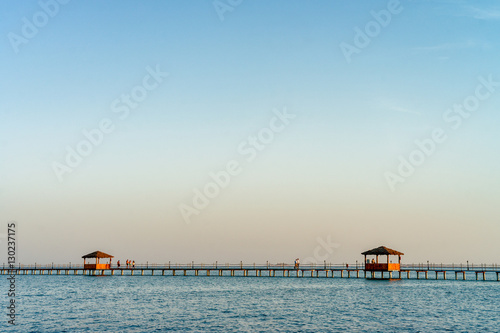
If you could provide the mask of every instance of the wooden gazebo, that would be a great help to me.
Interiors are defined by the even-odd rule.
[[[384,272],[390,272],[390,276],[392,276],[392,271],[400,271],[401,257],[404,253],[388,248],[384,246],[379,247],[368,251],[363,252],[365,265],[365,271],[371,271],[373,277],[373,273],[377,271],[382,273],[382,277]],[[398,262],[393,264],[390,260],[390,256],[398,256]],[[386,262],[379,262],[379,256],[386,256],[387,258]],[[366,257],[369,256],[375,256],[375,260],[371,260]]]
[[[95,270],[99,270],[110,269],[111,267],[110,263],[106,264],[102,264],[100,263],[100,259],[107,258],[113,258],[114,256],[105,253],[100,251],[96,251],[83,256],[82,257],[84,260],[84,269]],[[91,264],[86,263],[86,259],[92,259],[94,258],[96,259],[95,263]]]

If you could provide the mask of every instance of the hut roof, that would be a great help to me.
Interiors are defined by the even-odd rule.
[[[115,256],[110,255],[100,251],[97,251],[93,252],[83,256],[81,257],[86,259],[89,258],[112,258]]]
[[[362,255],[404,255],[404,253],[388,248],[384,246],[381,246],[368,251],[363,252]]]

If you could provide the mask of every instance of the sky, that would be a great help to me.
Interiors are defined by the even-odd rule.
[[[148,1],[94,1],[40,0],[0,2],[1,93],[0,104],[0,262],[6,262],[7,222],[16,221],[17,260],[21,263],[80,263],[82,255],[98,250],[115,255],[116,260],[134,259],[137,263],[293,262],[296,257],[306,262],[354,263],[362,260],[361,252],[382,245],[404,252],[403,262],[466,263],[498,263],[500,172],[499,143],[500,73],[498,67],[500,20],[500,5],[495,1],[346,1],[246,0]]]

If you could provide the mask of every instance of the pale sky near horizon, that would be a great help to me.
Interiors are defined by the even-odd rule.
[[[292,262],[296,258],[339,263],[362,260],[361,252],[382,245],[404,252],[403,262],[499,262],[500,219],[497,208],[500,189],[499,131],[500,125],[500,78],[499,63],[500,3],[493,1],[249,1],[75,1],[1,1],[0,5],[1,62],[0,99],[0,234],[5,234],[8,220],[18,222],[18,259],[21,263],[80,262],[83,254],[98,250],[138,262]],[[232,160],[236,165],[228,185],[214,190],[213,198],[198,198],[213,181],[211,174],[223,171]],[[101,127],[108,130],[92,144],[83,133]],[[6,262],[6,241],[0,238],[0,262]],[[428,144],[436,130],[441,131],[441,141]],[[419,164],[407,171],[400,158]],[[181,211],[189,207],[189,224]],[[79,149],[89,154],[75,159]]]

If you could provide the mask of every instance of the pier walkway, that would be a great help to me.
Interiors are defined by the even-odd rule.
[[[413,264],[401,265],[401,270],[392,272],[373,272],[365,271],[363,264],[301,264],[299,268],[295,270],[294,265],[284,264],[245,264],[241,262],[237,264],[197,264],[193,263],[187,264],[140,264],[133,267],[118,267],[114,265],[107,269],[90,270],[79,264],[47,264],[43,265],[37,264],[30,265],[20,264],[10,270],[7,264],[3,264],[0,270],[0,275],[71,275],[112,276],[116,275],[125,276],[202,276],[279,277],[350,278],[397,279],[440,279],[500,281],[500,266],[496,264],[490,265],[482,264],[478,265],[450,264]]]

